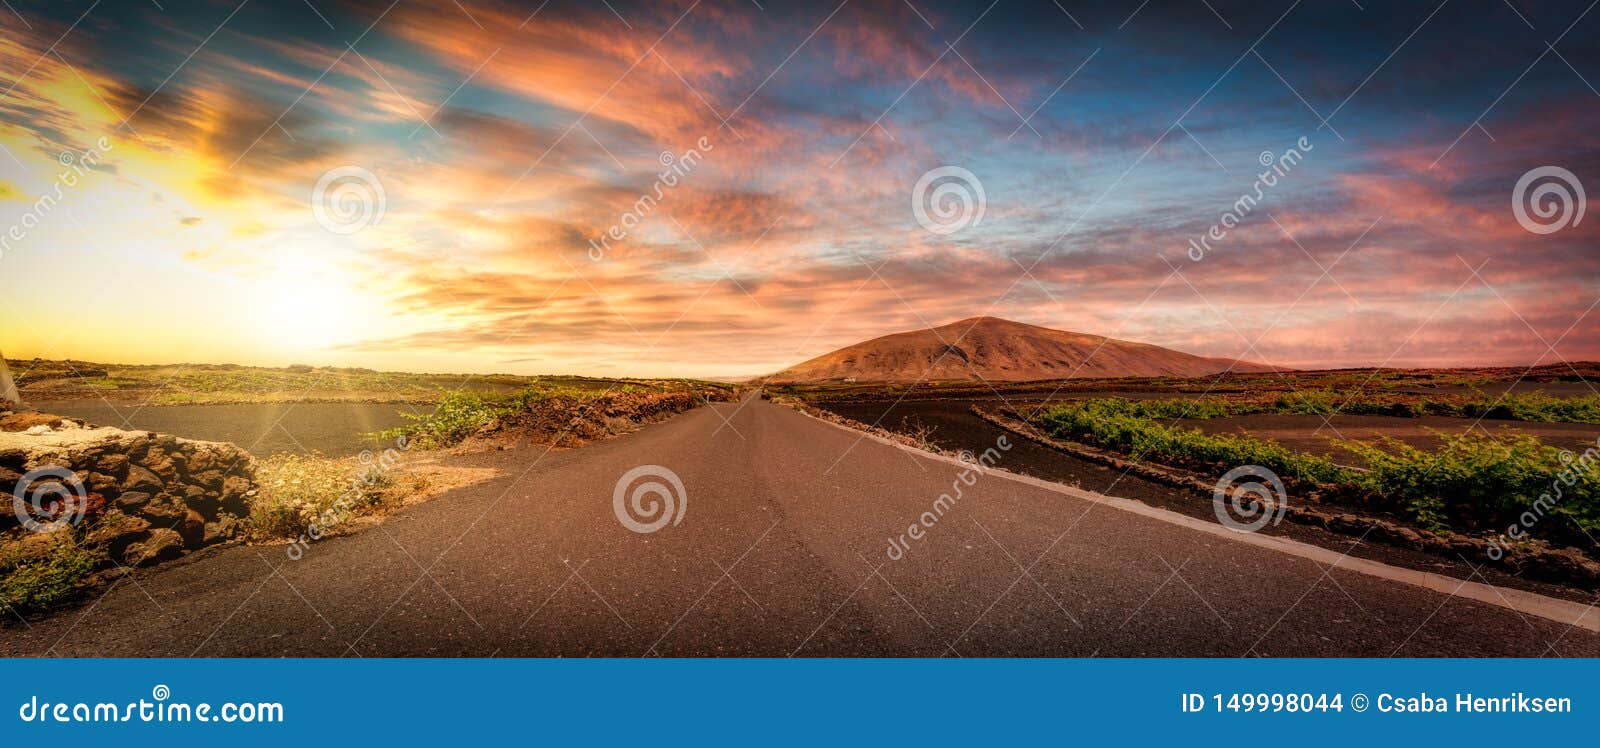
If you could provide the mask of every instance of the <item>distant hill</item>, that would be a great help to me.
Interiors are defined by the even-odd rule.
[[[1222,358],[1207,358],[1152,345],[1046,328],[993,317],[978,317],[930,329],[891,334],[833,351],[772,375],[768,380],[775,383],[814,383],[853,380],[863,382],[959,381],[968,380],[1019,381],[1077,378],[1130,377],[1199,377],[1230,370],[1236,372],[1274,372],[1274,367]]]

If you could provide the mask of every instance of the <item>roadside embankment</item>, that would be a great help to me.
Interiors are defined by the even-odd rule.
[[[503,413],[465,438],[458,447],[463,451],[478,451],[534,445],[557,447],[572,447],[630,432],[645,424],[657,422],[707,403],[733,401],[737,394],[733,389],[718,389],[674,391],[655,393],[619,392],[594,396],[563,394],[527,399],[516,408]]]

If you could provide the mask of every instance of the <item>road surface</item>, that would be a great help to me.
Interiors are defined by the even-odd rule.
[[[406,424],[405,413],[429,413],[433,406],[402,403],[258,403],[187,405],[155,405],[97,400],[67,400],[36,403],[44,412],[84,419],[94,424],[163,433],[196,440],[232,442],[259,457],[281,452],[318,452],[330,456],[350,456],[375,445],[364,435]]]
[[[1391,580],[1275,550],[1233,533],[1209,532],[1155,510],[1135,512],[994,472],[981,476],[898,561],[887,558],[888,543],[950,491],[962,468],[944,459],[903,449],[761,400],[706,406],[620,438],[569,451],[517,450],[472,458],[504,469],[503,477],[441,496],[358,532],[317,542],[296,562],[279,547],[229,547],[122,580],[92,604],[0,631],[0,653],[10,656],[859,656],[1600,656],[1592,615],[1576,626],[1455,595]],[[687,493],[681,522],[644,535],[625,528],[613,508],[613,489],[624,472],[644,464],[670,468]]]

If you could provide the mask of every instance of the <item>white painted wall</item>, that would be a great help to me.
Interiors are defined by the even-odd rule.
[[[0,356],[0,400],[8,400],[12,402],[20,404],[21,400],[20,395],[3,357],[4,356]]]

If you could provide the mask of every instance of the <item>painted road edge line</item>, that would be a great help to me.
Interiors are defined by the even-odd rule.
[[[995,467],[987,472],[1002,478],[1238,542],[1309,560],[1324,565],[1474,601],[1600,633],[1600,614],[1594,613],[1595,604],[1584,604],[1550,597],[1536,593],[1404,568],[1352,556],[1311,544],[1282,537],[1238,532],[1221,525],[1145,504],[1135,500],[1096,493]],[[912,447],[881,436],[842,425],[790,408],[794,412],[816,421],[922,457],[964,467],[968,464],[949,456]]]

